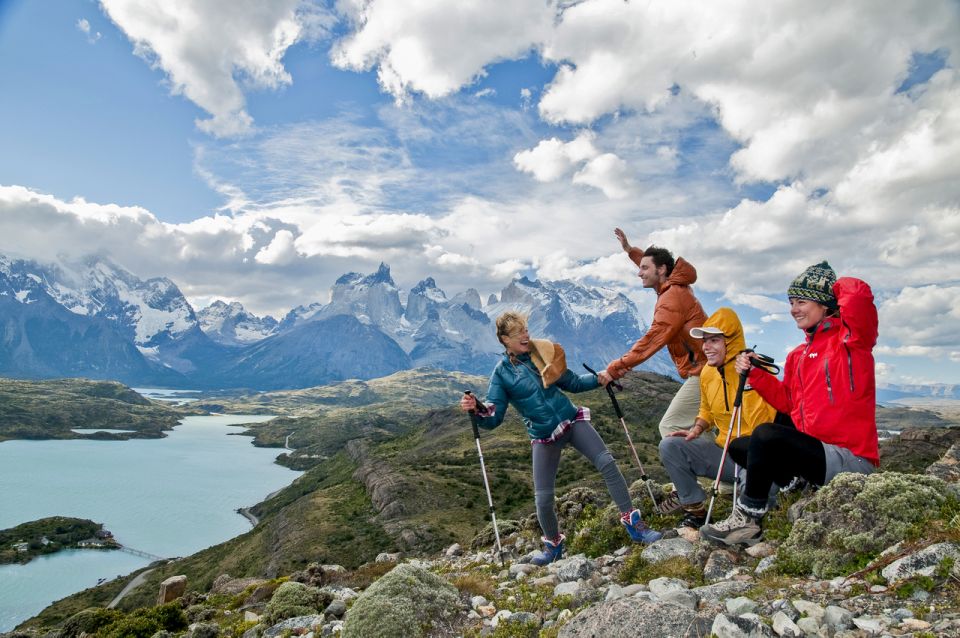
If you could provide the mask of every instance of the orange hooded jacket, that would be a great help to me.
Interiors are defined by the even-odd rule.
[[[620,379],[631,369],[651,357],[662,348],[666,346],[681,378],[698,375],[706,361],[698,342],[689,335],[690,328],[703,326],[708,317],[690,287],[697,279],[696,269],[681,257],[676,260],[674,268],[659,290],[652,323],[642,338],[637,341],[629,351],[608,365],[607,371],[613,379]],[[628,253],[631,260],[639,267],[644,251],[632,246]]]

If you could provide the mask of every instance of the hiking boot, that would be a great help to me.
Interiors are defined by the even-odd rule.
[[[650,528],[641,520],[641,516],[639,510],[635,509],[621,516],[621,522],[629,535],[633,541],[638,543],[649,544],[661,539],[663,535],[659,532]]]
[[[657,504],[658,511],[662,514],[670,514],[682,508],[682,505],[680,501],[679,494],[674,490],[664,497],[661,502]]]
[[[794,476],[790,483],[785,486],[779,488],[779,492],[785,494],[802,490],[809,484],[802,476]]]
[[[695,510],[687,510],[684,512],[684,516],[680,523],[680,527],[686,527],[698,530],[706,523],[706,510],[702,508]]]
[[[561,559],[564,551],[564,545],[565,535],[560,534],[558,538],[553,540],[542,538],[544,545],[544,549],[534,554],[531,558],[531,563],[538,566],[546,565]]]
[[[705,525],[700,530],[700,537],[712,543],[732,546],[743,545],[750,546],[754,545],[762,540],[762,532],[758,519],[744,512],[738,505],[728,518],[711,525]]]

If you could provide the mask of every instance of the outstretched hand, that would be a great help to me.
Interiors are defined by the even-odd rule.
[[[620,243],[624,251],[629,252],[631,246],[624,232],[619,228],[615,228],[614,233],[616,237]]]

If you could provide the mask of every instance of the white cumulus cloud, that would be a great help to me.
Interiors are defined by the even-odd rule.
[[[173,93],[182,95],[210,114],[211,118],[196,121],[199,129],[217,136],[232,136],[247,133],[254,122],[246,110],[244,88],[275,89],[293,81],[281,62],[285,51],[318,24],[317,13],[306,10],[299,0],[279,0],[268,2],[221,0],[194,1],[189,0],[100,0],[104,11],[134,44],[134,52],[165,73]]]

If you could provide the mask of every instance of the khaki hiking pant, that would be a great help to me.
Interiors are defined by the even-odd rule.
[[[680,430],[687,430],[692,427],[699,412],[699,406],[701,397],[699,375],[688,377],[672,400],[661,420],[659,426],[659,431],[662,437],[667,437],[672,432]]]

